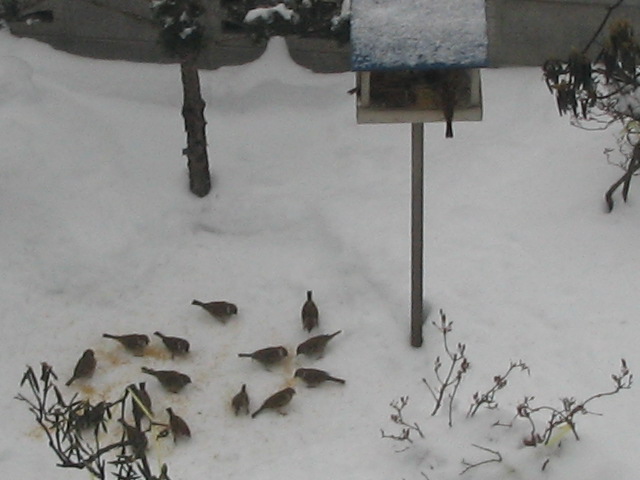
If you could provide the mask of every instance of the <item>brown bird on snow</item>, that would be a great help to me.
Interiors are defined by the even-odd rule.
[[[307,299],[303,305],[301,312],[302,323],[304,329],[310,332],[312,329],[318,326],[319,313],[316,305],[312,299],[312,291],[308,289],[307,294]]]
[[[277,392],[269,397],[263,402],[262,406],[251,415],[253,419],[261,412],[266,409],[270,409],[279,410],[290,402],[296,392],[293,388],[289,387]]]
[[[126,433],[127,441],[135,457],[138,458],[143,457],[145,453],[148,445],[148,441],[145,433],[137,427],[128,424],[121,418],[117,420],[122,424],[124,428]]]
[[[89,400],[82,400],[83,409],[82,407],[83,413],[76,416],[73,425],[77,431],[81,431],[85,429],[93,428],[95,432],[99,431],[99,426],[103,424],[106,420],[106,417],[110,418],[110,413],[109,409],[112,405],[104,401],[101,401],[94,405],[91,404]]]
[[[323,354],[327,344],[332,338],[341,333],[341,329],[332,334],[326,334],[315,336],[310,338],[298,345],[296,352],[297,355],[303,354],[309,356],[316,356],[321,357]]]
[[[254,359],[261,363],[266,367],[277,363],[288,356],[288,352],[286,348],[282,346],[277,346],[273,347],[268,347],[261,349],[255,351],[251,353],[239,353],[237,357],[245,357]]]
[[[173,412],[172,408],[167,408],[166,410],[169,415],[169,427],[173,435],[174,443],[181,437],[191,437],[191,433],[189,428],[187,424],[182,417],[178,416]]]
[[[177,393],[183,389],[188,384],[192,382],[188,375],[172,370],[156,370],[142,366],[142,372],[155,376],[165,389],[173,393]]]
[[[189,342],[186,339],[178,337],[165,335],[158,331],[154,332],[154,334],[162,339],[162,341],[166,347],[171,353],[173,359],[177,355],[184,355],[189,352],[190,346]]]
[[[103,337],[113,339],[117,341],[125,347],[129,351],[135,356],[143,356],[145,347],[149,344],[149,336],[142,334],[111,335],[104,332]]]
[[[93,349],[86,349],[74,368],[73,376],[67,381],[65,385],[68,386],[74,381],[80,378],[88,378],[92,376],[95,371],[96,365],[97,364],[94,353]]]
[[[244,411],[247,414],[249,414],[249,409],[250,401],[246,389],[246,384],[243,384],[240,391],[232,399],[231,404],[233,409],[236,416],[238,415],[240,411]]]
[[[209,314],[223,323],[225,323],[232,315],[236,315],[238,311],[237,307],[235,304],[223,301],[202,302],[194,299],[191,304],[199,306],[208,312]]]
[[[322,383],[326,381],[332,381],[338,383],[344,384],[345,380],[331,376],[328,372],[322,370],[310,368],[300,368],[295,371],[294,376],[302,380],[310,387],[315,387]]]

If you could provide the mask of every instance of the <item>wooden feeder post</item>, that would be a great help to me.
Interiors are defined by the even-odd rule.
[[[411,346],[420,347],[423,342],[422,326],[424,321],[423,316],[423,272],[424,196],[424,123],[411,123],[412,178],[411,199]]]
[[[446,122],[450,124],[452,117],[457,121],[478,121],[482,119],[482,104],[479,68],[487,64],[487,42],[484,0],[395,0],[389,3],[376,0],[351,0],[351,24],[352,70],[356,72],[357,110],[357,123],[411,123],[411,169],[412,173],[411,208],[411,346],[420,347],[423,342],[423,325],[425,320],[423,304],[424,192],[424,122]]]

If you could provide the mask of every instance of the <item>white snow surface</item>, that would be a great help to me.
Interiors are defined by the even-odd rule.
[[[351,11],[352,66],[356,70],[395,69],[404,69],[455,66],[480,66],[486,64],[488,43],[486,33],[485,0],[395,0],[391,2],[386,0],[352,0]]]
[[[422,349],[409,347],[409,283],[410,129],[405,125],[356,126],[354,99],[345,92],[354,86],[353,74],[316,75],[292,63],[282,39],[273,39],[263,57],[251,64],[201,73],[214,184],[212,194],[201,200],[187,192],[179,67],[81,59],[0,31],[0,249],[0,308],[3,327],[1,405],[5,428],[0,440],[0,467],[4,477],[28,480],[86,478],[86,473],[61,469],[24,404],[14,400],[25,366],[49,361],[64,382],[84,348],[94,348],[99,364],[93,378],[61,391],[114,400],[130,382],[146,380],[160,421],[169,405],[191,425],[193,438],[185,443],[152,442],[154,463],[167,462],[171,479],[425,479],[636,479],[640,470],[638,426],[640,394],[636,388],[593,402],[590,410],[603,414],[576,417],[580,442],[568,434],[559,447],[524,448],[527,425],[517,421],[512,429],[490,426],[496,421],[509,422],[523,396],[535,396],[535,404],[558,406],[561,396],[581,399],[609,388],[622,356],[634,372],[640,364],[638,310],[640,203],[632,185],[629,204],[618,203],[612,214],[603,213],[602,193],[622,172],[605,162],[601,149],[614,144],[613,132],[584,132],[559,118],[537,68],[483,70],[484,121],[455,125],[455,139],[445,141],[443,125],[426,124],[425,288],[434,321],[441,307],[454,323],[451,341],[466,343],[471,368],[456,397],[453,429],[447,426],[446,412],[430,417],[433,402],[421,378],[434,382],[433,364],[443,345],[435,329],[428,324]],[[342,329],[320,361],[297,357],[270,371],[235,354],[281,343],[291,350],[306,337],[298,317],[307,289],[313,290],[320,312],[320,333]],[[162,355],[145,358],[131,357],[101,333],[148,333],[157,330],[191,340],[191,357],[173,361]],[[255,418],[232,416],[228,401],[246,382],[254,409],[270,394],[290,383],[298,390],[284,417],[269,411]],[[531,375],[515,374],[497,398],[500,408],[464,418],[472,395],[518,358],[530,365]],[[389,419],[389,402],[408,394],[407,420],[419,422],[425,435],[400,454],[401,445],[380,437],[380,429],[398,434]],[[168,395],[139,370],[142,365],[181,370],[194,381],[179,395]],[[346,379],[347,383],[310,389],[291,381],[296,366],[314,366]],[[224,326],[189,304],[192,299],[233,301],[239,308],[238,316]],[[478,467],[461,476],[463,461],[482,461],[487,455],[472,444],[501,451],[504,461]]]

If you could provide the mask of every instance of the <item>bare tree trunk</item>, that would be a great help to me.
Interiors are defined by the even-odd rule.
[[[181,57],[181,73],[183,88],[183,107],[182,111],[187,135],[187,147],[182,151],[188,157],[188,165],[190,188],[191,192],[199,197],[207,196],[211,188],[211,180],[207,153],[206,122],[204,115],[205,103],[202,97],[198,70],[196,64],[196,54],[190,54]]]

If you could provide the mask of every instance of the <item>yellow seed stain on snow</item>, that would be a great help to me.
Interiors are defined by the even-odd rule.
[[[44,433],[43,428],[39,426],[33,426],[27,433],[28,438],[40,439],[43,437]]]
[[[155,345],[151,345],[146,348],[145,351],[144,357],[148,357],[161,360],[166,360],[171,359],[171,354],[166,348]]]
[[[283,362],[284,373],[290,377],[292,376],[294,372],[295,366],[294,367],[295,356],[291,354],[291,350],[292,351],[290,347],[284,347],[288,350],[289,354],[285,359]]]
[[[136,357],[122,347],[117,348],[105,352],[101,352],[101,357],[112,365],[117,366],[130,363],[131,359],[140,358],[152,358],[162,360],[172,359],[170,353],[163,347],[155,345],[152,345],[145,348],[143,357]]]
[[[108,362],[110,365],[117,366],[123,365],[126,362],[121,352],[112,350],[103,353],[98,359],[98,363],[101,360]]]
[[[295,377],[292,377],[288,378],[283,388],[290,387],[295,388],[297,384],[297,380]]]
[[[96,390],[95,389],[92,385],[85,383],[83,384],[79,384],[78,386],[80,391],[84,396],[88,397],[92,397],[96,394]]]

